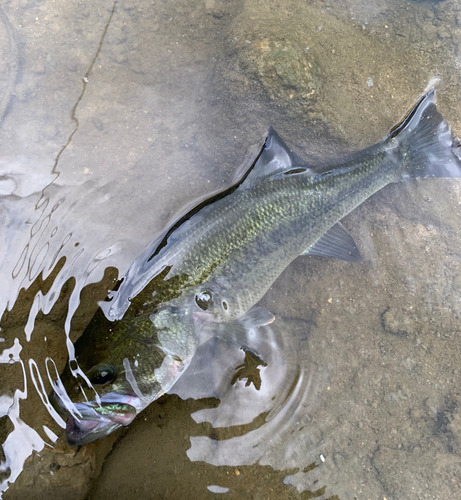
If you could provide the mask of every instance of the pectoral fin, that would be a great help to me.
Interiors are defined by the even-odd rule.
[[[237,320],[227,323],[222,323],[216,324],[212,335],[239,347],[250,351],[259,358],[258,339],[254,339],[250,329],[254,328],[264,326],[272,323],[275,319],[274,315],[264,308],[255,305],[249,312]]]
[[[264,326],[270,324],[275,320],[275,316],[271,312],[264,308],[257,306],[253,306],[243,317],[236,320],[248,327],[253,327]]]
[[[339,222],[331,228],[320,238],[312,245],[301,254],[304,255],[311,255],[334,258],[352,263],[360,262],[362,260],[360,252],[351,236],[340,222]]]

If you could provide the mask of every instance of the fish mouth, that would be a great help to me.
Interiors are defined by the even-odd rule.
[[[73,446],[83,445],[106,436],[123,426],[130,424],[138,412],[135,407],[126,403],[106,403],[102,402],[97,406],[92,403],[79,403],[75,405],[76,409],[83,417],[78,419],[74,416],[68,416],[66,426],[66,438],[68,443]]]
[[[98,406],[89,406],[83,403],[75,404],[77,410],[82,414],[82,418],[77,418],[73,416],[68,416],[66,426],[66,437],[68,444],[74,446],[83,445],[106,436],[123,426],[130,424],[138,412],[134,406],[124,403],[102,403]]]
[[[70,412],[68,404],[64,405],[62,401],[56,393],[53,392],[52,403],[56,410],[63,416],[67,417],[66,430],[66,439],[69,445],[74,446],[84,445],[108,435],[123,426],[130,424],[133,420],[138,412],[140,405],[140,401],[136,396],[130,395],[111,393],[103,396],[99,402],[91,401],[73,404]]]

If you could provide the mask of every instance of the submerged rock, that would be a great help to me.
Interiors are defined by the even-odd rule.
[[[243,69],[257,78],[271,99],[279,101],[281,105],[291,100],[299,106],[304,107],[317,98],[320,86],[319,67],[314,58],[307,47],[302,47],[292,41],[284,39],[279,40],[264,38],[248,44],[239,56],[239,62]]]

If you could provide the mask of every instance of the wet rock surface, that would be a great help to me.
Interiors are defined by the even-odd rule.
[[[294,105],[306,110],[311,107],[314,100],[319,98],[321,85],[318,64],[313,55],[309,52],[307,47],[303,48],[300,44],[290,40],[280,40],[267,38],[260,40],[244,40],[245,46],[239,49],[239,65],[247,76],[247,79],[257,78],[268,95],[270,99],[285,107],[289,105],[289,101],[293,100]]]

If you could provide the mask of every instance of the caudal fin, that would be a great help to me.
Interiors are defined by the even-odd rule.
[[[433,88],[420,98],[417,104],[413,107],[402,121],[392,129],[386,141],[392,149],[397,147],[400,153],[404,168],[404,178],[425,177],[461,177],[461,149],[459,140],[453,136],[449,126],[437,109],[435,103],[436,98],[435,89]]]

